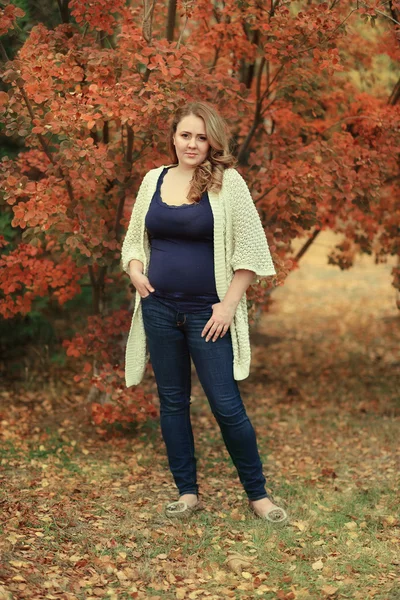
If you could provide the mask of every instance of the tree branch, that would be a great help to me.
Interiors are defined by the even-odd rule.
[[[388,103],[393,106],[396,105],[400,98],[400,78],[395,85],[389,98]]]
[[[155,4],[155,0],[143,0],[144,12],[143,20],[142,25],[142,30],[143,36],[147,43],[151,45],[152,35],[152,28],[153,16]]]
[[[169,42],[172,42],[174,38],[174,30],[175,28],[176,16],[177,0],[169,0],[168,5],[167,25],[166,32],[166,37]]]
[[[266,60],[263,56],[259,65],[257,76],[256,85],[256,104],[254,116],[252,125],[243,143],[239,150],[237,159],[239,164],[243,164],[245,155],[247,151],[251,141],[261,121],[261,109],[262,99],[260,103],[260,97],[261,81],[262,73]]]
[[[70,22],[69,5],[68,7],[69,1],[70,0],[57,0],[57,2],[59,9],[62,23],[68,24]]]
[[[317,228],[313,233],[311,236],[304,244],[297,253],[294,259],[297,262],[305,253],[315,240],[319,234],[320,234],[321,230]]]

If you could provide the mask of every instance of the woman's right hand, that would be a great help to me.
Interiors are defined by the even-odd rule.
[[[148,277],[142,273],[138,270],[132,268],[129,273],[131,281],[137,291],[142,299],[148,296],[150,292],[154,292],[155,291],[149,281]]]

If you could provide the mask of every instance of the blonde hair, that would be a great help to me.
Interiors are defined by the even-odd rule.
[[[188,197],[189,201],[198,202],[205,191],[208,190],[215,192],[219,192],[222,186],[223,177],[223,173],[226,168],[234,167],[238,164],[236,158],[231,154],[229,145],[230,139],[230,134],[228,126],[226,122],[213,106],[205,102],[198,101],[188,103],[176,110],[171,121],[167,143],[168,150],[175,163],[178,163],[178,159],[173,141],[173,135],[176,133],[179,122],[186,116],[193,115],[202,118],[204,122],[207,139],[210,145],[206,159],[199,165],[195,168]]]

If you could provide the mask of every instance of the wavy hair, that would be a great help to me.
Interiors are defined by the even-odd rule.
[[[212,105],[201,101],[187,103],[175,111],[170,126],[167,142],[168,150],[175,163],[179,163],[172,137],[176,133],[179,122],[186,116],[193,115],[202,118],[204,122],[207,139],[210,145],[207,156],[203,162],[195,168],[188,196],[189,201],[198,202],[205,191],[219,192],[222,186],[224,169],[237,166],[237,160],[231,153],[229,144],[230,140],[230,132],[226,122]]]

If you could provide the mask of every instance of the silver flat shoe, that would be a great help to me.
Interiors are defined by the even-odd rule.
[[[249,507],[252,512],[259,518],[266,520],[274,524],[282,524],[288,521],[288,516],[285,510],[281,507],[272,507],[263,515],[259,515],[255,510],[249,500]]]
[[[193,506],[188,505],[185,501],[180,500],[167,504],[165,508],[165,515],[170,518],[185,518],[189,516],[195,512],[203,509],[203,506],[200,500]]]

